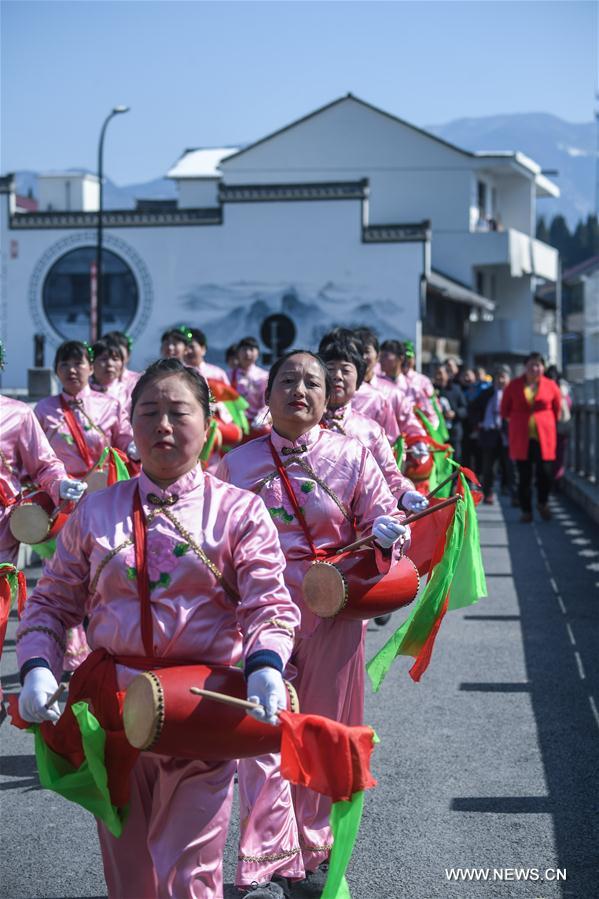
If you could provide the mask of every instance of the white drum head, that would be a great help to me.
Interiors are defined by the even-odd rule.
[[[19,542],[31,545],[40,543],[47,538],[51,520],[49,516],[42,507],[35,503],[25,503],[16,506],[11,513],[9,523],[11,533]]]

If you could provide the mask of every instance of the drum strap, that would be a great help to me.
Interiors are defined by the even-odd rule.
[[[88,470],[92,469],[95,463],[91,455],[81,426],[70,405],[65,401],[63,396],[60,394],[60,401],[66,423],[78,451]]]
[[[306,521],[303,511],[299,505],[295,494],[286,470],[270,439],[269,440],[269,445],[271,453],[284,489],[295,513],[297,519],[302,529],[314,559],[324,558],[327,554],[325,550],[316,547],[313,540]]]
[[[6,482],[0,477],[0,506],[7,507],[15,504],[17,500],[9,492],[6,488]]]
[[[153,626],[150,599],[150,590],[147,559],[147,536],[145,518],[138,485],[134,493],[133,515],[133,532],[138,591],[140,606],[141,632],[144,649],[147,656],[153,656],[154,652],[153,641]]]

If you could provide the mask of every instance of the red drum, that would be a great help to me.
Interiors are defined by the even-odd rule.
[[[35,488],[24,493],[12,509],[9,521],[10,530],[14,538],[22,543],[34,545],[56,536],[63,526],[67,519],[69,513],[56,508],[50,496],[41,489]]]
[[[263,723],[249,716],[244,708],[224,704],[189,692],[191,687],[198,687],[240,698],[246,699],[246,683],[242,670],[235,668],[184,665],[146,672],[137,676],[127,690],[123,710],[124,729],[129,742],[137,749],[180,758],[212,761],[251,757],[280,751],[281,734],[280,727]],[[297,696],[293,687],[286,681],[289,711],[298,711]]]
[[[404,471],[405,476],[414,482],[424,481],[429,478],[433,468],[434,462],[432,452],[424,462],[420,461],[420,457],[413,455],[408,451],[406,463]]]
[[[305,575],[302,586],[304,599],[309,608],[320,618],[338,617],[342,619],[366,620],[392,612],[412,602],[418,591],[420,580],[416,567],[408,557],[403,557],[387,574],[381,574],[378,570],[373,549],[336,554],[325,561],[314,561]]]

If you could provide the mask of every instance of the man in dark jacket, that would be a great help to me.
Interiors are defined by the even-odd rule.
[[[438,366],[433,381],[449,433],[449,440],[454,449],[454,457],[457,462],[461,461],[463,430],[463,423],[467,415],[467,407],[462,388],[455,382],[450,383],[448,372],[444,366]]]
[[[470,404],[469,415],[471,426],[478,429],[478,439],[482,454],[482,485],[485,504],[494,504],[494,484],[496,463],[499,463],[502,491],[508,493],[515,499],[514,469],[508,453],[507,422],[500,417],[500,410],[503,393],[510,380],[511,373],[508,366],[503,365],[496,367],[492,386],[483,392]]]

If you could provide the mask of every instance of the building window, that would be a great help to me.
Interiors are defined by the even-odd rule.
[[[477,201],[479,220],[486,220],[487,212],[487,186],[485,182],[481,181],[477,181]]]
[[[45,279],[42,292],[42,303],[44,312],[50,324],[59,335],[65,339],[88,340],[90,336],[90,299],[91,287],[90,270],[96,256],[96,248],[91,246],[78,248],[65,254],[54,263]],[[139,298],[137,283],[132,271],[124,260],[111,251],[104,249],[102,258],[103,266],[103,304],[102,315],[103,331],[116,330],[128,331],[138,310]]]

